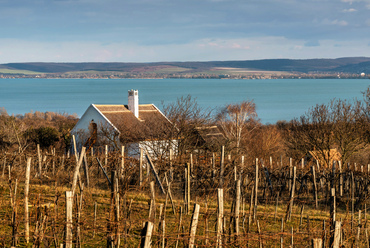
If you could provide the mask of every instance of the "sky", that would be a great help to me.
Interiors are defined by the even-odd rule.
[[[353,57],[360,56],[370,57],[370,0],[0,0],[0,63],[23,62],[140,62],[185,61],[245,60],[284,58],[296,59]]]

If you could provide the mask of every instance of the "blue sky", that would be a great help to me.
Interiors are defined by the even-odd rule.
[[[370,56],[370,0],[0,0],[0,63],[21,62],[138,62],[183,61],[238,60],[282,58],[304,59],[309,58],[333,58],[355,56]]]

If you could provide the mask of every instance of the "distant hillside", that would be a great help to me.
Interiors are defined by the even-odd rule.
[[[347,57],[349,58],[325,59],[304,59],[300,60],[294,59],[274,59],[256,60],[234,61],[219,61],[197,62],[166,62],[144,63],[41,63],[16,63],[0,64],[0,73],[18,72],[21,74],[26,71],[47,74],[62,74],[78,72],[86,72],[93,71],[97,73],[102,72],[139,73],[169,74],[202,73],[208,74],[213,73],[228,73],[230,70],[246,72],[250,71],[269,72],[307,73],[362,73],[360,72],[370,73],[370,57]]]

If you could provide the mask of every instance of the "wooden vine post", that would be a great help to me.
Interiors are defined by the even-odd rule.
[[[220,178],[219,180],[220,188],[223,188],[224,180],[224,152],[225,148],[226,147],[222,146],[221,153],[220,168]]]
[[[38,177],[41,178],[42,174],[42,158],[40,149],[40,145],[38,144],[37,143],[37,147],[38,161]]]
[[[27,160],[26,175],[25,185],[24,192],[24,216],[25,234],[25,238],[27,245],[29,242],[29,211],[28,204],[29,188],[30,176],[31,164],[31,160],[30,156]]]
[[[198,221],[199,213],[200,209],[200,205],[198,204],[194,204],[194,209],[191,223],[190,228],[190,235],[189,244],[189,248],[193,248],[195,245],[195,238]]]
[[[189,163],[187,163],[187,167],[186,184],[186,194],[187,204],[186,202],[187,210],[187,214],[189,214],[190,209],[189,209],[191,201],[190,190],[191,192],[191,182],[190,178],[191,174],[190,171],[191,167]]]
[[[237,180],[235,184],[236,186],[235,193],[236,191],[235,199],[234,216],[234,227],[236,238],[238,237],[239,233],[239,215],[240,207],[241,189],[241,181],[239,180]]]
[[[84,170],[86,181],[86,185],[89,189],[90,182],[89,175],[89,169],[87,160],[86,151],[83,157],[84,157]]]
[[[291,217],[292,210],[293,206],[295,191],[296,175],[296,166],[294,166],[293,169],[293,181],[290,193],[290,200],[288,204],[286,215],[286,222],[290,221]]]
[[[144,236],[143,236],[141,240],[141,244],[140,247],[143,248],[150,248],[151,246],[151,239],[154,227],[154,223],[149,221],[145,223],[145,226],[142,232]]]
[[[123,180],[124,176],[124,171],[125,167],[124,163],[124,159],[125,151],[124,153],[125,147],[123,146],[121,146],[121,163],[119,171],[119,175],[121,180]]]
[[[315,248],[322,248],[322,239],[316,238],[315,238],[311,240],[312,242],[312,246],[310,247]]]
[[[79,174],[80,167],[82,163],[85,154],[86,148],[84,147],[82,147],[81,153],[79,157],[79,159],[74,171],[72,186],[71,193],[72,191],[72,196],[74,196],[77,184],[77,181],[79,177],[80,172]]]
[[[217,235],[217,247],[220,248],[222,247],[222,243],[223,227],[224,211],[223,194],[223,190],[222,188],[218,188],[217,191],[218,208],[217,217],[217,231],[216,229]]]
[[[317,187],[316,178],[315,167],[313,166],[311,166],[312,177],[313,183],[313,189],[314,197],[315,205],[315,209],[319,208],[318,207],[318,200]]]
[[[340,246],[341,229],[341,222],[339,221],[335,221],[334,237],[332,246],[331,247],[335,248],[339,248]]]
[[[66,196],[66,222],[65,241],[65,248],[72,248],[72,237],[73,219],[72,213],[73,205],[73,192],[71,191],[67,191],[65,192]]]
[[[259,176],[258,159],[259,158],[256,158],[255,173],[255,177],[254,194],[254,199],[253,216],[253,221],[256,221],[257,208],[258,204],[258,190]]]
[[[154,181],[151,181],[150,184],[150,192],[151,192],[150,196],[151,200],[150,202],[149,217],[149,221],[153,223],[155,222],[156,205],[155,198],[155,194]]]
[[[143,181],[143,148],[140,148],[140,152],[139,165],[139,185],[141,188]]]

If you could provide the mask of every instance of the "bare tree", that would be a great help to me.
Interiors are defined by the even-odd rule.
[[[189,95],[185,97],[178,98],[177,101],[163,107],[163,112],[172,123],[173,125],[171,129],[170,133],[173,138],[178,140],[178,153],[181,154],[185,153],[187,150],[191,150],[196,149],[196,145],[194,142],[194,132],[195,128],[208,125],[211,123],[211,111],[200,107],[195,99]]]
[[[283,139],[282,134],[276,125],[268,125],[256,124],[251,128],[255,128],[253,132],[245,132],[247,136],[244,136],[241,143],[241,146],[246,148],[252,163],[256,158],[266,159],[264,160],[269,161],[270,156],[277,157],[281,156],[284,152]]]
[[[297,159],[301,158],[310,151],[315,151],[320,157],[323,162],[328,166],[333,158],[329,150],[335,148],[340,152],[343,163],[347,162],[354,154],[365,148],[363,136],[364,130],[364,123],[362,119],[362,111],[361,102],[356,101],[353,103],[341,100],[333,100],[329,105],[317,105],[309,110],[306,114],[294,120],[287,124],[287,128],[285,133],[288,147],[291,154]]]
[[[244,131],[252,131],[246,127],[250,126],[250,124],[256,121],[257,116],[255,103],[252,101],[244,101],[238,104],[230,104],[223,108],[217,116],[217,120],[218,122],[229,137],[231,139],[235,142],[235,147],[239,148]]]

